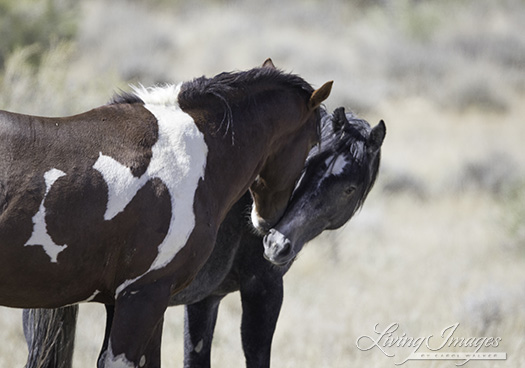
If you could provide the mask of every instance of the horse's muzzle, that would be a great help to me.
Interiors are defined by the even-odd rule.
[[[264,257],[269,261],[275,264],[280,266],[285,265],[292,261],[295,257],[295,253],[292,246],[292,242],[284,235],[278,231],[274,229],[270,229],[268,233],[264,238],[263,242],[264,248]]]

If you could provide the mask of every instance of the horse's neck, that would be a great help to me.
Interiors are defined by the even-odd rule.
[[[252,105],[244,109],[238,106],[233,113],[234,118],[230,123],[229,129],[225,132],[224,128],[218,132],[208,128],[208,135],[209,149],[206,179],[215,194],[212,200],[216,202],[216,207],[219,211],[219,217],[222,221],[227,212],[221,209],[228,209],[247,191],[263,167],[268,157],[272,155],[278,148],[276,142],[281,132],[279,123],[284,124],[282,118],[279,113],[284,107],[275,108],[258,106],[257,111],[253,111],[254,107]],[[225,168],[222,170],[212,170],[219,167]]]

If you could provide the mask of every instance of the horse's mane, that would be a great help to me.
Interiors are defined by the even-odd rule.
[[[312,149],[309,154],[308,159],[325,152],[329,152],[336,155],[342,154],[346,150],[357,151],[351,148],[353,144],[366,141],[371,131],[371,127],[367,121],[359,118],[352,111],[348,110],[345,112],[343,108],[339,108],[335,110],[333,115],[328,113],[325,109],[321,109],[321,123],[320,144]],[[340,120],[344,129],[334,130],[334,121]],[[341,120],[346,116],[348,124]]]
[[[148,103],[152,98],[156,103],[160,94],[163,98],[161,103],[165,105],[177,104],[182,108],[190,109],[204,103],[208,104],[217,103],[224,118],[218,130],[226,123],[225,134],[232,129],[233,117],[232,106],[239,100],[246,99],[247,95],[255,90],[262,91],[277,87],[291,89],[304,96],[307,100],[314,91],[313,87],[298,75],[287,73],[275,68],[261,67],[246,71],[221,73],[212,78],[200,77],[176,86],[168,85],[161,87],[145,88],[141,86],[134,89],[134,93],[124,92],[117,93],[108,104],[123,104]],[[233,141],[233,130],[232,132],[232,143]]]
[[[184,104],[191,104],[192,101],[199,100],[204,97],[216,96],[221,100],[233,100],[240,97],[244,97],[248,91],[253,88],[263,89],[277,86],[282,87],[295,89],[309,97],[313,92],[314,88],[298,75],[286,73],[274,68],[261,67],[239,72],[227,72],[221,73],[212,78],[200,77],[184,83],[181,88],[180,100],[184,100]]]
[[[114,94],[114,95],[110,100],[107,105],[129,104],[136,104],[134,103],[144,104],[144,102],[137,94],[123,91],[119,91],[118,93]]]
[[[292,88],[309,97],[314,91],[313,87],[298,75],[283,72],[274,68],[261,67],[239,72],[227,72],[221,73],[211,78],[207,78],[203,76],[183,83],[177,93],[179,94],[178,99],[182,101],[186,105],[190,105],[203,99],[212,96],[216,97],[221,101],[228,101],[236,98],[245,96],[248,89],[256,87],[262,89],[276,86],[287,88]],[[113,96],[108,104],[125,104],[144,103],[144,99],[142,95],[149,91],[155,91],[161,89],[170,89],[174,85],[167,85],[163,87],[143,88],[145,87],[133,88],[135,92],[127,92],[121,91]]]
[[[359,118],[350,110],[345,112],[344,108],[337,108],[333,114],[329,114],[325,109],[321,109],[321,135],[320,144],[312,148],[308,156],[301,176],[306,173],[308,166],[320,160],[324,161],[330,156],[335,157],[350,154],[355,165],[355,169],[359,172],[363,169],[363,191],[360,196],[356,211],[363,205],[365,199],[375,183],[379,169],[381,155],[379,151],[372,159],[371,165],[365,160],[368,156],[366,143],[372,129],[367,121]],[[338,129],[334,129],[334,124],[340,124]],[[315,175],[323,176],[323,173],[315,173]],[[307,180],[316,180],[312,178]]]

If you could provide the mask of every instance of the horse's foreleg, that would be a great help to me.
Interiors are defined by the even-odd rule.
[[[256,368],[270,367],[270,361],[271,347],[273,336],[283,300],[283,286],[282,277],[269,275],[265,276],[259,274],[258,277],[248,278],[241,278],[241,284],[242,316],[241,329],[242,343],[246,361],[247,368]]]
[[[155,368],[160,367],[160,349],[157,348],[161,345],[162,331],[163,324],[162,321],[156,325],[157,326],[147,346],[145,353],[143,354],[145,358],[144,361],[149,363],[146,365],[151,368]],[[101,351],[99,355],[97,367],[100,368],[104,368],[104,360],[107,354],[109,343],[109,338],[113,321],[114,313],[114,305],[105,305],[106,309],[107,318],[106,319],[106,326],[104,340],[103,345]]]
[[[163,325],[163,318],[157,325],[150,340],[143,356],[145,357],[144,360],[147,364],[145,365],[149,368],[161,368],[161,348],[160,350],[161,345]]]
[[[105,368],[127,368],[160,367],[160,345],[163,317],[168,304],[170,293],[170,283],[156,281],[151,284],[137,288],[129,287],[120,294],[115,303],[115,311],[111,328],[107,352],[103,358]],[[155,361],[147,361],[151,358]]]
[[[206,368],[210,367],[211,346],[216,322],[219,304],[222,298],[218,296],[210,296],[199,302],[185,306],[184,356],[184,368]]]

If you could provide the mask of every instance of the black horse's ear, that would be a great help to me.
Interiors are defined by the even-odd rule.
[[[267,68],[276,69],[276,68],[271,58],[267,58],[262,65],[262,68]]]
[[[349,123],[347,117],[346,119],[345,109],[344,107],[340,107],[336,109],[335,109],[333,113],[332,122],[333,130],[334,132],[338,132],[344,128],[345,124]]]
[[[386,128],[385,124],[383,120],[381,120],[372,130],[367,140],[367,145],[369,152],[376,152],[380,149],[385,137],[386,133]]]

